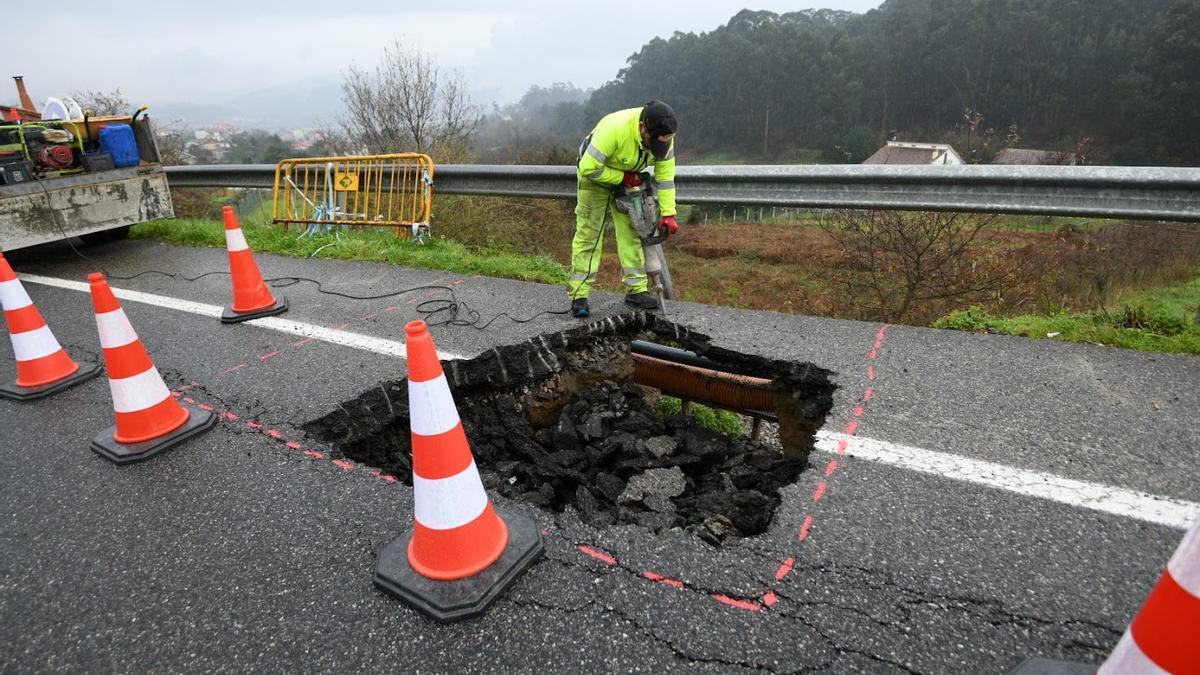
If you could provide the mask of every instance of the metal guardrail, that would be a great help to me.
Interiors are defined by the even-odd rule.
[[[686,204],[953,211],[1185,221],[1200,221],[1200,168],[1003,166],[993,165],[948,166],[784,165],[776,166],[684,166],[677,171],[678,202]],[[486,165],[441,165],[438,170],[434,191],[441,194],[481,195],[575,199],[575,167],[568,166]],[[172,187],[221,187],[272,188],[274,165],[167,166],[167,175]]]

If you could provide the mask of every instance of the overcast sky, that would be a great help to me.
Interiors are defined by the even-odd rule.
[[[5,33],[1,75],[23,75],[39,107],[49,95],[64,95],[77,90],[111,90],[119,87],[131,101],[163,105],[182,102],[228,104],[244,97],[261,106],[263,90],[289,93],[331,92],[350,63],[372,68],[385,46],[401,40],[434,54],[444,66],[462,69],[478,98],[513,102],[532,85],[568,81],[585,88],[597,86],[614,77],[629,55],[655,36],[668,37],[675,31],[698,32],[716,29],[744,6],[784,13],[814,6],[810,3],[761,0],[753,4],[714,1],[625,3],[443,0],[421,3],[383,0],[262,2],[221,0],[190,2],[128,0],[119,4],[37,3],[36,20]],[[878,6],[881,0],[825,0],[817,6],[863,12]],[[0,102],[17,102],[11,83],[0,87]]]

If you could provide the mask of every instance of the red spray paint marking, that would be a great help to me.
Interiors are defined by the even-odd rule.
[[[372,320],[379,316],[378,312],[374,313],[372,313],[364,316],[362,320]]]
[[[179,398],[183,395],[181,393],[177,392],[172,392],[172,396],[175,398]]]
[[[231,412],[227,411],[222,411],[220,414],[221,417],[229,421],[235,421],[239,418],[237,415]]]
[[[260,423],[252,421],[246,422],[246,426],[255,429],[262,429],[263,425]]]
[[[848,447],[849,442],[846,438],[839,441],[837,448],[837,455],[844,455]]]
[[[807,515],[804,520],[798,533],[797,541],[804,541],[809,535],[810,529],[814,518],[810,515]]]
[[[762,597],[762,604],[769,608],[773,606],[777,601],[777,597],[774,591],[769,591]]]
[[[681,580],[664,577],[652,571],[646,571],[642,573],[644,577],[652,581],[663,583],[679,590],[686,588],[684,584]]]
[[[811,499],[815,502],[820,501],[824,495],[827,489],[827,485],[826,481],[821,481],[818,485],[814,492]]]
[[[340,331],[346,329],[352,324],[348,322],[342,324],[331,327],[331,330],[336,331]]]
[[[869,358],[873,360],[877,359],[878,350],[877,349],[873,349],[869,354]]]
[[[305,450],[304,454],[314,459],[324,459],[325,456],[321,453],[313,450]]]
[[[183,400],[187,403],[191,404],[195,404],[196,403],[195,399],[194,399],[190,397],[183,397]]]
[[[729,606],[748,611],[757,612],[761,610],[762,606],[756,602],[752,602],[734,599],[724,595],[717,594],[710,596],[718,602]]]
[[[865,390],[863,400],[869,402],[873,397],[873,390],[870,386]]]
[[[861,417],[864,411],[864,407],[860,405],[855,407],[853,413],[855,418]]]
[[[221,374],[226,374],[234,372],[243,368],[244,368],[249,364],[243,363],[225,369]]]
[[[333,464],[347,471],[350,471],[354,469],[354,465],[352,462],[345,460],[333,460]]]
[[[275,429],[269,429],[265,431],[265,434],[273,439],[277,440],[281,440],[283,438],[283,434],[279,431]]]
[[[281,352],[278,350],[272,352],[258,356],[259,360],[264,362],[279,355]]]
[[[618,562],[614,557],[590,547],[581,545],[577,549],[583,553],[609,565],[614,565]]]
[[[292,346],[297,347],[301,347],[316,341],[316,337],[309,337],[293,343],[292,342]]]
[[[825,476],[828,477],[832,475],[835,472],[839,462],[835,459],[829,461],[825,470]]]
[[[200,403],[196,406],[201,409],[208,412],[213,412],[214,408],[208,404]]]
[[[375,471],[370,472],[370,475],[384,480],[389,483],[393,483],[397,481],[395,477],[388,474],[385,474],[378,470],[373,470]],[[543,531],[544,535],[545,533],[544,529]]]
[[[302,446],[299,442],[289,441],[284,445],[290,449],[297,450],[301,450]]]
[[[853,435],[856,433],[858,426],[858,420],[851,420],[847,425],[845,429],[845,435]]]
[[[775,573],[775,577],[776,581],[782,580],[792,569],[795,561],[794,557],[789,557],[781,564]]]
[[[397,306],[391,306],[387,307],[382,311],[385,312],[389,312],[387,313],[398,311],[400,308]]]
[[[867,375],[869,380],[874,380],[875,378],[875,372],[873,368],[873,366],[869,365],[867,371]]]

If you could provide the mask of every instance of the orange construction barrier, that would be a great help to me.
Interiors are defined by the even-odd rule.
[[[237,218],[236,214],[231,206],[224,206],[223,211],[227,248],[228,252],[233,291],[233,305],[225,308],[220,319],[224,323],[234,323],[285,312],[288,306],[286,297],[281,296],[279,300],[274,297],[266,285],[251,252]]]
[[[103,349],[115,413],[115,425],[99,433],[90,444],[93,450],[114,462],[124,463],[146,459],[214,426],[217,418],[212,414],[177,402],[166,386],[102,274],[94,273],[89,276],[90,288],[101,345]]]
[[[432,339],[423,320],[406,324],[407,341],[409,410],[412,438],[414,515],[412,529],[380,550],[374,583],[437,620],[449,621],[476,616],[543,553],[543,544],[538,526],[532,519],[511,515],[502,517],[486,495]]]
[[[15,356],[17,376],[14,385],[0,385],[0,397],[18,400],[28,400],[46,396],[97,376],[100,372],[99,364],[76,363],[59,344],[2,253],[0,253],[0,306],[3,310]]]

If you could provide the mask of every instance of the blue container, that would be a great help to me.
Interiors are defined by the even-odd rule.
[[[138,165],[140,160],[135,137],[131,126],[124,124],[110,124],[99,130],[99,142],[102,150],[111,154],[114,166],[118,168]]]

